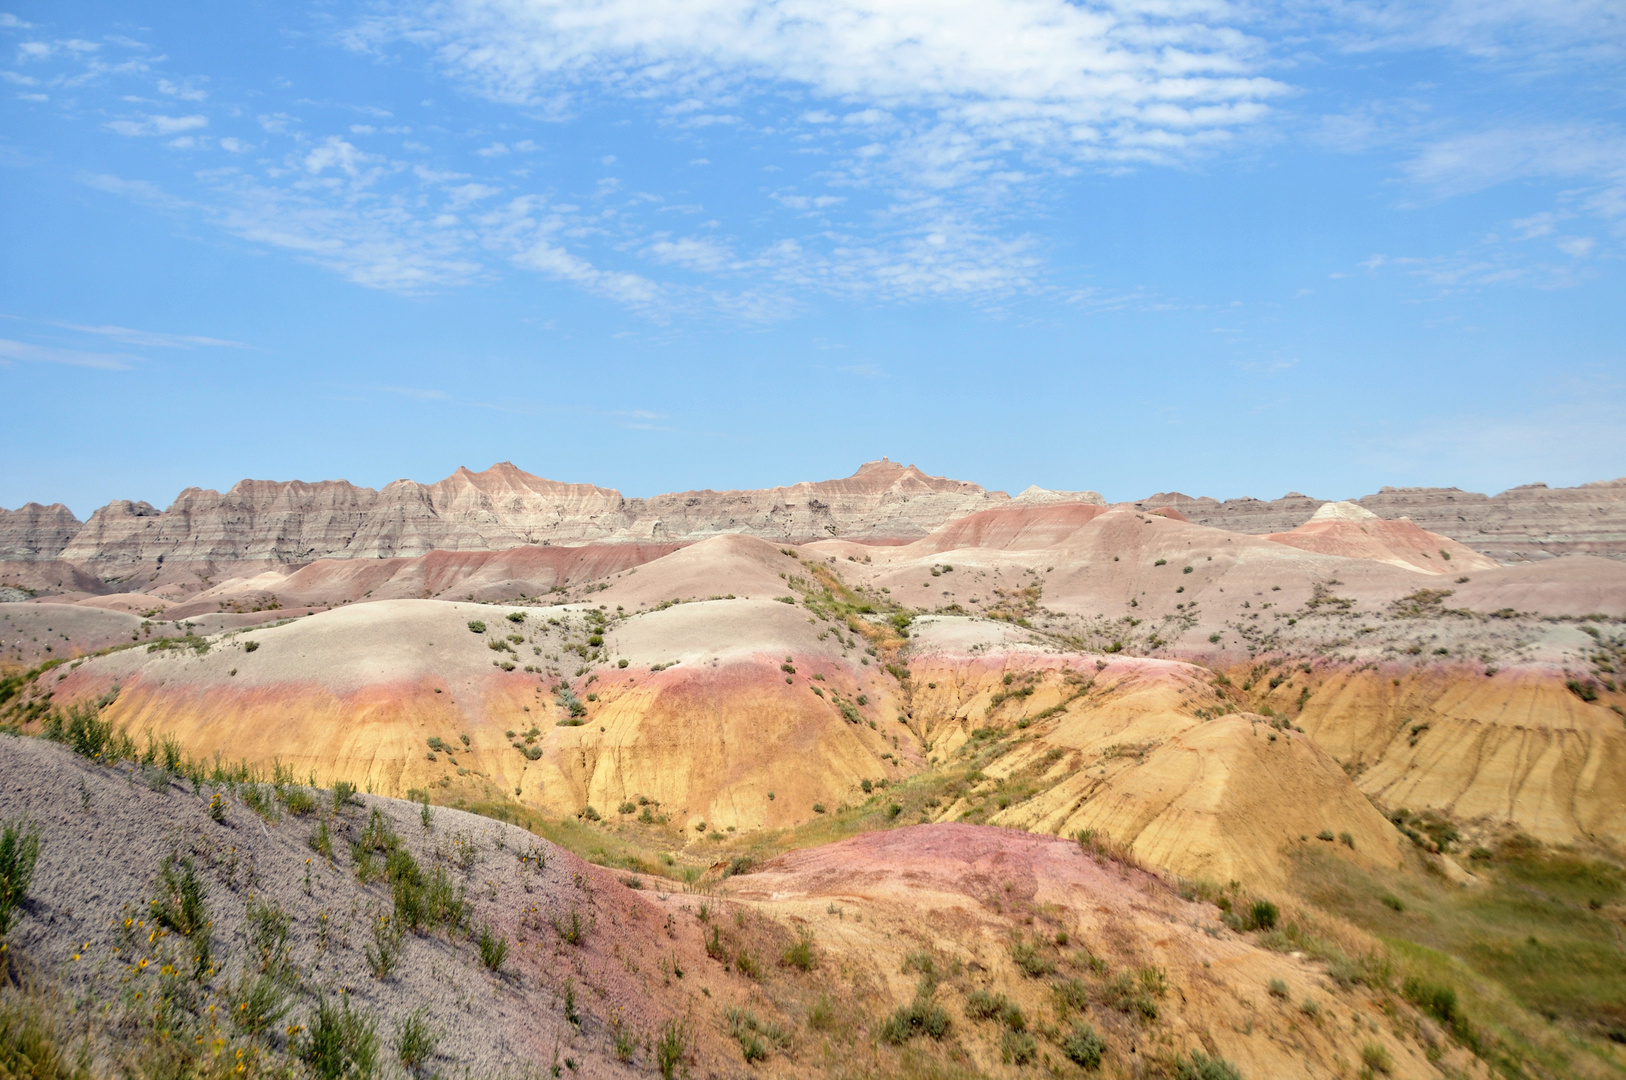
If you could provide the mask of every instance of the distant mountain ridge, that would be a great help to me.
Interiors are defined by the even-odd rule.
[[[401,479],[376,490],[340,481],[241,481],[225,493],[189,487],[164,511],[147,503],[116,499],[81,522],[62,504],[0,510],[0,562],[68,563],[104,578],[180,563],[214,567],[303,565],[323,558],[412,558],[433,551],[497,551],[526,546],[601,543],[680,544],[732,532],[793,544],[834,537],[883,543],[910,542],[958,518],[1008,505],[1106,502],[1094,491],[1064,492],[1031,487],[1016,497],[882,459],[862,465],[851,477],[756,490],[681,492],[636,500],[609,488],[547,480],[503,462],[477,473],[464,467],[433,485]],[[1568,488],[1524,485],[1491,497],[1454,488],[1389,488],[1353,501],[1384,519],[1404,518],[1502,562],[1580,553],[1626,558],[1626,478]],[[1309,521],[1327,501],[1292,492],[1277,500],[1195,498],[1176,492],[1153,495],[1134,504],[1141,509],[1171,508],[1195,523],[1248,534],[1286,533]]]
[[[433,485],[401,479],[376,490],[334,480],[314,483],[243,480],[227,492],[189,488],[162,512],[147,502],[115,501],[97,510],[82,525],[64,506],[29,504],[16,511],[0,511],[0,560],[75,563],[108,573],[163,562],[297,564],[324,558],[384,558],[421,555],[433,551],[491,551],[531,545],[686,542],[721,533],[741,533],[793,543],[834,537],[886,541],[912,540],[957,517],[1011,501],[1010,496],[885,460],[865,464],[847,478],[750,491],[693,491],[632,500],[609,488],[544,480],[503,461],[480,473],[463,468]]]
[[[1384,519],[1410,518],[1420,528],[1444,535],[1502,563],[1572,554],[1588,554],[1618,558],[1626,557],[1626,477],[1567,488],[1551,488],[1541,483],[1518,486],[1493,496],[1450,488],[1381,488],[1379,492],[1351,501]],[[1249,534],[1285,533],[1307,522],[1327,502],[1292,492],[1277,500],[1193,498],[1176,492],[1153,495],[1134,504],[1143,509],[1170,507],[1194,523]]]

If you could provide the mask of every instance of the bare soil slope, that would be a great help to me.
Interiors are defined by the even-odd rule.
[[[727,892],[779,917],[817,924],[831,952],[851,958],[854,990],[864,998],[903,1005],[919,994],[924,960],[942,977],[936,993],[975,1070],[991,1075],[1018,1074],[1007,1065],[1012,1043],[1001,1039],[999,1019],[976,1019],[975,995],[999,995],[1022,1010],[1030,1030],[1065,1029],[1080,1012],[1104,1038],[1106,1075],[1145,1075],[1190,1050],[1229,1059],[1249,1078],[1345,1076],[1368,1041],[1384,1047],[1394,1076],[1429,1077],[1443,1074],[1429,1059],[1426,1039],[1387,1027],[1374,1036],[1343,1023],[1318,1024],[1297,1006],[1308,999],[1361,1019],[1380,1015],[1380,1004],[1362,992],[1336,992],[1322,964],[1263,951],[1221,925],[1212,906],[1183,902],[1164,882],[1145,872],[1087,858],[1075,843],[985,827],[931,824],[869,835],[783,856],[748,876],[727,882]],[[1150,1020],[1099,1002],[1115,976],[1134,983],[1140,971],[1151,971]],[[1070,1012],[1053,988],[1070,980],[1089,1004]],[[1443,1063],[1480,1074],[1459,1050]],[[1046,1058],[1060,1076],[1074,1071],[1047,1047]],[[1273,998],[1265,988],[1278,979],[1283,993]],[[829,912],[836,907],[843,915],[833,926]]]
[[[399,1075],[394,1042],[414,1014],[438,1039],[425,1073],[499,1075],[535,1070],[601,1077],[653,1075],[662,1032],[681,1030],[676,1075],[711,1078],[762,1072],[783,1077],[1022,1076],[1044,1062],[1055,1076],[1086,1076],[1063,1055],[1063,1039],[1081,1022],[1095,1030],[1107,1074],[1169,1067],[1195,1053],[1229,1058],[1248,1076],[1336,1077],[1369,1046],[1382,1047],[1395,1077],[1480,1076],[1484,1071],[1399,999],[1337,984],[1322,963],[1262,949],[1253,935],[1228,929],[1214,905],[1183,900],[1155,875],[1086,857],[1075,844],[998,829],[949,824],[897,830],[794,853],[725,883],[718,897],[633,888],[516,827],[448,810],[362,795],[335,807],[330,793],[286,784],[187,783],[155,766],[95,766],[50,743],[0,738],[0,817],[30,821],[42,839],[38,872],[8,942],[11,963],[54,1008],[51,1021],[92,1032],[96,1074],[187,1067],[271,1076],[305,1053],[319,1002],[340,1002],[375,1030],[382,1075]],[[375,958],[401,911],[388,878],[371,880],[358,861],[377,842],[450,883],[461,913],[402,932],[387,970]],[[939,1036],[892,1037],[894,1006],[923,998],[945,1010]],[[486,963],[478,938],[508,943],[500,963]],[[989,1019],[976,992],[1004,994],[1004,1005]],[[333,858],[312,846],[325,824]]]
[[[1307,522],[1290,531],[1266,534],[1266,539],[1320,553],[1370,559],[1431,574],[1454,574],[1495,568],[1499,564],[1450,538],[1419,528],[1408,519],[1386,520],[1355,503],[1333,502],[1322,505]]]
[[[251,1074],[275,1073],[275,1055],[297,1046],[318,1000],[344,1000],[377,1023],[385,1074],[398,1074],[391,1042],[410,1013],[422,1007],[440,1042],[429,1070],[489,1075],[572,1060],[589,1076],[630,1077],[650,1074],[652,1041],[666,1020],[704,1015],[708,1023],[691,1023],[687,1066],[702,1077],[728,1071],[738,1052],[710,1020],[723,1003],[749,999],[750,981],[716,968],[706,973],[709,998],[696,985],[661,974],[657,956],[699,973],[706,963],[701,927],[691,913],[624,886],[611,875],[515,827],[449,809],[437,809],[427,829],[415,805],[364,795],[334,813],[326,791],[314,812],[295,816],[262,785],[269,821],[243,803],[243,785],[191,787],[156,770],[97,767],[39,740],[0,737],[0,817],[38,825],[42,842],[33,888],[7,944],[37,979],[60,987],[66,1006],[90,1025],[114,1027],[121,1037],[101,1044],[102,1074],[154,1068],[157,1060],[141,1060],[139,1045],[165,1028],[182,1043],[171,1055],[245,1064]],[[364,951],[375,944],[374,926],[396,913],[388,882],[360,883],[347,842],[360,840],[374,811],[426,872],[445,870],[470,909],[459,928],[406,932],[394,970],[379,979]],[[202,886],[205,926],[188,937],[154,915],[170,897],[162,871],[170,858],[189,861]],[[230,1020],[262,971],[274,974],[289,1011],[257,1038]],[[509,953],[497,973],[486,968],[475,940],[481,926],[509,941]],[[583,928],[580,945],[566,944],[551,923],[576,912]],[[308,840],[322,819],[328,822],[334,859],[313,851]],[[269,907],[285,930],[269,944],[253,909]],[[634,1037],[631,1061],[617,1059],[615,1029]],[[568,986],[581,1022],[567,1020],[563,1001]],[[217,791],[224,805],[221,821],[212,820],[208,806]],[[200,970],[194,962],[207,936],[209,962]]]

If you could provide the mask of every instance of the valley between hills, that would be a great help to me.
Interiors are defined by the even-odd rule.
[[[246,481],[225,494],[189,489],[168,509],[116,502],[80,522],[59,505],[0,512],[0,790],[0,877],[36,838],[31,889],[0,917],[17,1002],[5,1021],[61,1067],[29,1075],[322,1075],[334,1053],[344,1075],[919,1077],[1613,1077],[1626,1066],[1626,481],[1483,496],[1447,489],[1388,490],[1356,501],[1203,499],[1169,494],[1113,505],[1092,492],[993,492],[882,460],[847,478],[752,492],[694,492],[643,499],[535,478],[509,465],[381,489]]]

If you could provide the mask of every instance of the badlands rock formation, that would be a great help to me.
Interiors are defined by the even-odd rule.
[[[438,1037],[425,1073],[482,1076],[539,1074],[621,1079],[659,1075],[663,1040],[673,1076],[815,1078],[1038,1075],[1008,1059],[1045,1053],[1061,1076],[1135,1075],[1195,1052],[1229,1060],[1252,1080],[1281,1076],[1334,1080],[1373,1045],[1397,1080],[1485,1075],[1463,1048],[1445,1047],[1414,1008],[1365,986],[1335,984],[1324,961],[1267,948],[1257,935],[1228,927],[1216,905],[1184,898],[1156,874],[1086,855],[1076,843],[985,826],[924,824],[791,853],[694,894],[659,876],[610,872],[510,823],[363,793],[334,807],[331,792],[249,786],[205,783],[200,789],[130,763],[110,768],[39,739],[0,739],[0,775],[33,781],[0,785],[0,818],[38,822],[42,841],[32,889],[7,937],[8,965],[30,973],[0,1001],[15,1034],[15,997],[32,992],[68,1046],[85,1039],[93,1060],[225,1071],[239,1060],[246,1076],[296,1073],[302,1034],[325,999],[377,1026],[381,1074],[394,1073],[396,1035],[414,1015]],[[378,978],[379,914],[401,912],[390,882],[360,871],[364,837],[383,835],[420,873],[450,882],[467,911],[462,930],[440,927],[435,916],[396,939],[393,968]],[[195,965],[198,936],[167,931],[153,919],[171,858],[198,882],[210,963]],[[937,1040],[920,1032],[901,1046],[881,1035],[894,1010],[923,994],[945,1021]],[[1098,1074],[1064,1065],[1057,1043],[1080,1020],[1092,1024],[1102,1057]],[[1015,1041],[977,1005],[995,992],[1039,1037]],[[482,962],[480,937],[507,943],[495,972]],[[243,1013],[263,1006],[274,979],[271,1025]],[[782,961],[799,938],[808,942],[805,965]],[[1012,943],[1032,943],[1028,971],[1018,968]],[[1147,996],[1112,994],[1126,979]],[[1350,1025],[1344,1016],[1383,1018],[1384,1024]],[[327,853],[311,842],[317,828],[331,840]],[[1033,978],[1033,961],[1051,967],[1049,978]],[[1351,952],[1376,944],[1348,934]]]
[[[745,533],[790,542],[849,535],[874,540],[911,539],[972,510],[1010,501],[1009,496],[968,483],[940,478],[884,460],[865,464],[850,478],[753,491],[697,491],[630,500],[612,489],[544,480],[503,462],[477,474],[465,468],[432,485],[400,479],[377,491],[340,481],[313,483],[244,480],[225,493],[189,488],[164,512],[144,502],[117,501],[96,511],[80,528],[61,505],[0,512],[0,558],[11,560],[65,560],[111,576],[160,562],[283,565],[325,558],[385,558],[418,556],[431,551],[475,551],[594,542],[683,542],[721,533]]]
[[[1355,502],[1385,519],[1409,517],[1417,526],[1452,538],[1481,553],[1503,562],[1570,554],[1626,555],[1626,477],[1568,488],[1550,488],[1545,484],[1522,485],[1491,497],[1454,488],[1384,488]],[[1178,493],[1157,494],[1135,504],[1140,508],[1173,507],[1191,521],[1236,532],[1259,534],[1287,532],[1308,521],[1323,502],[1294,492],[1276,500],[1192,498]]]
[[[465,468],[432,485],[399,480],[377,491],[343,482],[242,481],[226,493],[189,488],[162,512],[146,502],[114,501],[81,523],[61,504],[0,511],[0,584],[51,592],[157,592],[173,600],[230,579],[298,567],[322,559],[402,559],[438,552],[468,552],[594,543],[680,544],[731,532],[794,544],[834,537],[887,543],[912,541],[966,514],[1004,507],[1105,507],[1100,494],[1029,488],[1014,497],[883,460],[866,464],[849,478],[752,491],[697,491],[630,500],[612,489],[544,480],[503,462],[477,474]],[[1626,555],[1626,479],[1563,489],[1529,484],[1492,497],[1449,489],[1385,489],[1356,502],[1382,519],[1409,518],[1413,524],[1502,562],[1569,554]],[[1176,493],[1152,496],[1135,507],[1172,513],[1194,523],[1246,534],[1287,534],[1311,521],[1324,502],[1294,492],[1275,501],[1195,499]]]
[[[1312,504],[1303,520],[1268,534],[1228,531],[1188,519],[1205,511],[1103,504],[1098,498],[906,490],[930,481],[887,463],[854,480],[845,517],[884,535],[799,542],[750,535],[767,517],[706,518],[741,525],[668,540],[284,560],[275,548],[231,556],[235,527],[217,519],[196,561],[135,562],[131,591],[88,595],[81,565],[61,560],[11,561],[60,591],[0,605],[0,721],[12,733],[39,734],[92,712],[150,757],[116,786],[186,802],[177,818],[214,837],[207,780],[172,785],[158,763],[179,752],[238,779],[227,821],[250,823],[245,799],[274,797],[242,778],[352,781],[399,829],[421,829],[413,809],[383,795],[479,809],[569,839],[575,850],[619,873],[560,861],[574,889],[589,881],[609,954],[570,960],[535,904],[588,903],[562,892],[567,876],[531,881],[493,839],[476,883],[483,914],[523,947],[515,982],[480,1013],[487,1040],[452,1039],[466,1065],[507,1037],[524,994],[562,993],[566,978],[602,991],[574,1031],[548,1023],[596,1072],[615,1024],[701,1017],[694,1074],[736,1075],[737,1008],[795,1032],[767,1048],[764,1076],[1015,1075],[1025,1042],[977,1012],[995,991],[1020,1007],[1049,1054],[1085,999],[1113,1063],[1105,1075],[1173,1071],[1169,1054],[1201,1045],[1247,1067],[1244,1076],[1353,1076],[1355,1061],[1386,1061],[1388,1076],[1488,1075],[1463,1035],[1420,1026],[1387,975],[1357,986],[1358,957],[1382,947],[1324,922],[1269,938],[1283,952],[1261,952],[1246,923],[1254,898],[1281,900],[1284,922],[1316,881],[1364,882],[1365,902],[1405,941],[1436,925],[1422,895],[1499,879],[1501,852],[1561,849],[1558,861],[1626,848],[1626,561],[1575,554],[1503,564],[1407,517],[1386,518],[1354,503]],[[877,1033],[891,1012],[921,993],[945,1004],[954,1035],[896,1049]],[[1618,919],[1610,869],[1597,870],[1570,914],[1590,928]],[[485,544],[498,528],[471,491],[438,518]],[[51,827],[83,819],[105,788],[52,787]],[[798,933],[816,934],[819,965],[789,971],[771,962]],[[451,943],[414,942],[436,970],[480,975]],[[309,857],[289,830],[265,828],[266,863]],[[926,531],[919,505],[968,499],[970,510]],[[1563,1010],[1595,1035],[1616,1022],[1586,1003]],[[388,894],[341,876],[353,914]],[[359,998],[392,1016],[405,997],[372,985]],[[1165,988],[1137,1017],[1122,987]],[[615,879],[658,883],[653,899],[628,894]],[[1558,1057],[1542,1077],[1593,1075]]]
[[[1369,559],[1431,574],[1494,569],[1498,563],[1456,541],[1420,528],[1408,518],[1386,520],[1357,504],[1348,502],[1331,502],[1322,505],[1306,523],[1288,532],[1266,534],[1266,539],[1315,552]]]
[[[583,576],[547,606],[528,582],[502,604],[374,596],[270,628],[203,622],[193,632],[223,631],[205,642],[127,649],[60,669],[46,687],[61,704],[119,693],[105,715],[133,731],[176,737],[197,751],[349,777],[384,794],[430,789],[570,815],[654,799],[690,843],[699,824],[748,831],[806,826],[823,807],[863,800],[863,783],[894,783],[999,746],[979,781],[933,807],[931,820],[975,819],[1065,835],[1094,828],[1180,874],[1212,880],[1285,881],[1284,855],[1314,835],[1351,835],[1334,853],[1373,868],[1399,865],[1400,834],[1373,805],[1513,825],[1544,840],[1625,842],[1626,689],[1610,673],[1626,652],[1607,612],[1626,612],[1626,565],[1583,555],[1505,568],[1404,522],[1378,522],[1336,507],[1297,539],[1329,550],[1222,531],[1125,507],[1041,503],[973,514],[906,545],[826,540],[792,548],[741,535],[717,536],[638,563],[580,562],[589,553],[632,552],[628,545],[563,549]],[[20,662],[63,656],[71,641],[38,632],[74,610],[108,625],[86,645],[128,634],[138,646],[181,628],[111,611],[38,603],[4,605],[1,623]],[[290,575],[375,570],[386,585],[402,573],[387,560],[328,560]]]

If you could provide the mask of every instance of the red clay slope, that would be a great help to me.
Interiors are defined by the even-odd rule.
[[[965,548],[989,548],[1011,550],[1030,550],[1050,547],[1063,543],[1099,515],[1107,511],[1107,507],[1082,503],[1061,503],[1047,505],[997,508],[978,512],[949,523],[908,547],[918,553],[950,551]]]
[[[1322,505],[1308,522],[1288,532],[1266,534],[1265,539],[1317,553],[1368,559],[1434,574],[1456,573],[1496,568],[1497,563],[1452,539],[1420,528],[1407,518],[1392,520],[1383,519],[1354,503],[1335,502]]]

